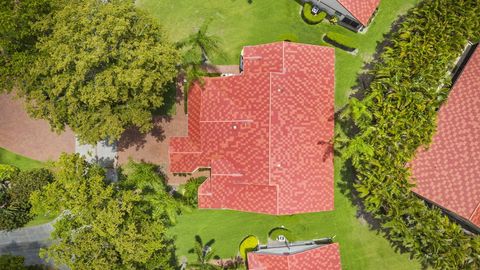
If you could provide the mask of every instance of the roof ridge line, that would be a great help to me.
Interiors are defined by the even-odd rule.
[[[478,209],[479,210],[480,208],[480,200],[476,207],[473,211],[469,217],[469,220],[472,221],[472,219],[476,213]]]

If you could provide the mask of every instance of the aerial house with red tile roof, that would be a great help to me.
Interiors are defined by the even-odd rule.
[[[196,84],[190,89],[188,97],[188,137],[176,137],[171,139],[169,152],[170,158],[170,171],[178,173],[192,172],[203,167],[211,167],[211,175],[199,188],[199,208],[226,209],[280,215],[333,210],[334,206],[333,157],[334,101],[334,48],[283,42],[263,45],[248,46],[243,49],[241,65],[242,73],[236,76],[205,78],[202,85]]]
[[[427,201],[443,208],[445,212],[458,221],[468,229],[480,234],[480,117],[480,49],[477,48],[469,59],[454,85],[445,104],[440,108],[437,118],[437,129],[430,147],[426,150],[419,150],[411,165],[413,177],[416,183],[415,192]]]
[[[248,269],[251,270],[341,270],[341,264],[339,248],[338,243],[323,244],[316,241],[308,241],[306,242],[299,242],[268,245],[269,246],[261,246],[258,250],[248,253]]]
[[[339,19],[339,24],[344,26],[355,31],[361,31],[367,27],[376,12],[378,7],[380,3],[380,0],[302,0],[305,2],[310,2],[317,6],[332,16],[337,16]]]

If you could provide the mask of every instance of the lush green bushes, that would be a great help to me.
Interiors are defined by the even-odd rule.
[[[247,253],[252,251],[256,249],[257,248],[259,244],[259,240],[256,236],[252,235],[249,235],[242,240],[239,246],[240,257],[241,256],[245,261],[247,258]]]
[[[40,189],[51,181],[52,177],[49,171],[45,169],[34,169],[26,171],[22,171],[10,165],[0,165],[0,230],[6,229],[9,230],[17,228],[22,226],[29,222],[32,218],[29,212],[31,207],[29,200],[30,194],[35,191]]]
[[[183,191],[181,192],[183,196],[183,201],[188,205],[193,207],[197,207],[198,205],[198,189],[201,184],[206,180],[206,177],[200,177],[196,178],[190,178],[187,182],[183,187]]]
[[[6,255],[0,255],[0,269],[19,270],[23,270],[25,269],[24,264],[24,258],[20,256]]]
[[[51,235],[52,243],[49,247],[41,250],[40,257],[51,259],[57,266],[64,265],[71,269],[176,269],[174,240],[166,234],[166,228],[171,224],[170,213],[176,211],[176,204],[168,192],[156,166],[149,164],[131,162],[119,175],[120,183],[109,182],[105,176],[105,170],[97,165],[89,164],[77,154],[72,156],[64,154],[53,165],[54,180],[39,191],[35,191],[30,197],[32,205],[32,213],[40,213],[49,212],[60,213]]]
[[[322,11],[317,14],[316,15],[312,14],[312,3],[308,2],[306,2],[303,7],[303,12],[302,12],[304,20],[308,23],[311,24],[317,24],[319,23],[326,18],[327,15],[326,12]]]
[[[436,112],[448,94],[451,77],[446,75],[448,70],[453,68],[454,62],[461,53],[468,39],[478,41],[480,25],[480,7],[477,0],[435,0],[426,1],[409,13],[406,19],[391,37],[378,61],[371,72],[374,77],[362,100],[352,99],[343,114],[353,121],[356,127],[345,130],[350,134],[356,129],[356,135],[350,139],[347,147],[341,150],[345,158],[350,158],[356,173],[355,187],[363,201],[365,209],[381,222],[383,229],[392,244],[401,250],[409,252],[426,266],[438,269],[480,269],[480,238],[465,234],[459,225],[451,221],[437,209],[429,207],[411,192],[410,170],[406,165],[412,160],[418,147],[430,144],[435,128]]]
[[[353,51],[355,50],[355,46],[353,41],[347,36],[334,32],[327,32],[324,37],[324,40],[329,43],[342,49],[349,51]]]

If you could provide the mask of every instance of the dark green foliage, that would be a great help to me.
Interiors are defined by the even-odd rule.
[[[15,85],[27,72],[29,64],[35,59],[37,51],[35,45],[42,32],[32,27],[32,25],[45,17],[54,9],[53,6],[54,1],[50,0],[0,0],[0,92],[4,90],[11,90]]]
[[[329,43],[340,48],[348,51],[352,51],[355,50],[355,46],[352,40],[347,36],[334,32],[327,32],[324,37],[324,40]]]
[[[40,255],[52,259],[57,265],[65,265],[71,269],[175,269],[175,250],[172,239],[166,235],[166,228],[169,222],[165,217],[165,205],[169,204],[162,178],[157,175],[154,165],[130,164],[126,171],[127,175],[119,177],[124,183],[117,184],[106,181],[104,170],[96,165],[89,164],[78,155],[63,155],[54,165],[54,180],[39,191],[34,192],[31,197],[32,213],[56,212],[61,214],[54,225],[55,229],[52,233],[53,244],[46,249],[42,249]]]
[[[120,182],[121,189],[132,190],[141,189],[144,199],[148,200],[154,210],[151,215],[156,219],[162,220],[164,224],[171,225],[175,223],[177,215],[180,213],[181,208],[181,204],[174,199],[170,194],[164,178],[159,174],[160,170],[156,165],[145,163],[139,163],[131,161],[122,168],[124,168],[123,173],[125,177]]]
[[[312,14],[312,5],[310,2],[306,2],[303,7],[303,17],[306,22],[310,24],[317,24],[324,20],[326,18],[327,14],[326,12],[322,11],[317,14],[317,15]]]
[[[198,189],[201,184],[206,180],[206,177],[199,177],[197,178],[190,178],[184,186],[183,197],[183,201],[188,205],[193,207],[197,207],[198,205]]]
[[[352,99],[343,114],[354,123],[358,131],[343,151],[354,166],[357,180],[354,186],[363,202],[365,209],[380,221],[387,236],[393,245],[402,250],[409,252],[426,266],[438,269],[480,269],[480,238],[465,234],[459,225],[451,221],[435,208],[430,208],[410,191],[413,185],[410,180],[411,172],[407,165],[414,157],[416,151],[420,146],[429,144],[436,128],[435,123],[437,112],[449,91],[451,77],[446,73],[454,67],[454,62],[461,53],[468,40],[478,40],[480,25],[480,7],[477,0],[436,0],[423,2],[419,7],[412,10],[396,32],[392,34],[391,39],[372,71],[374,77],[362,100]]]
[[[24,265],[24,257],[20,256],[8,255],[0,255],[0,270],[24,270],[26,269]]]
[[[187,102],[189,89],[196,81],[203,85],[202,76],[207,76],[207,74],[203,67],[209,60],[211,58],[215,56],[223,58],[224,54],[221,48],[222,44],[220,37],[210,34],[208,29],[212,20],[210,19],[206,19],[195,32],[191,34],[186,38],[177,43],[177,47],[182,50],[182,69],[185,80],[187,81],[184,86],[184,95],[185,99],[184,106],[185,113],[187,113]]]
[[[11,205],[17,207],[25,209],[29,209],[31,206],[29,202],[29,198],[32,192],[39,190],[44,186],[51,182],[53,177],[49,170],[45,169],[33,169],[28,171],[22,171],[15,176],[11,179],[9,191],[9,195],[12,202]]]
[[[177,66],[180,60],[175,46],[168,41],[163,31],[156,21],[135,7],[134,1],[120,0],[101,1],[93,0],[66,1],[49,16],[44,17],[33,24],[32,29],[42,34],[35,43],[35,56],[32,62],[28,64],[24,75],[17,81],[19,93],[25,97],[30,116],[47,120],[55,131],[61,132],[68,125],[83,142],[94,143],[102,139],[118,139],[127,127],[135,126],[142,132],[148,132],[153,128],[152,112],[164,105],[164,97],[167,91],[166,87],[177,75]]]
[[[0,182],[0,230],[6,229],[9,230],[17,228],[22,226],[29,222],[32,218],[29,212],[31,207],[29,200],[31,193],[40,189],[51,181],[52,177],[49,171],[45,169],[34,169],[26,171],[20,171],[14,167],[6,165],[0,165],[0,173],[4,180]]]

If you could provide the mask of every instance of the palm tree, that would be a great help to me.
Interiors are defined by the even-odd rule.
[[[221,268],[215,265],[208,263],[213,259],[219,258],[215,254],[211,246],[212,246],[216,240],[212,239],[205,244],[204,245],[200,236],[196,234],[195,239],[195,243],[194,247],[188,253],[195,253],[197,258],[196,262],[192,264],[189,264],[189,269],[202,270],[216,270]]]
[[[216,55],[223,56],[221,48],[221,38],[215,35],[208,34],[208,30],[212,19],[205,20],[197,31],[193,33],[183,40],[177,43],[177,46],[180,48],[186,49],[184,56],[184,60],[186,63],[190,63],[194,62],[203,64],[207,63],[212,56]]]

